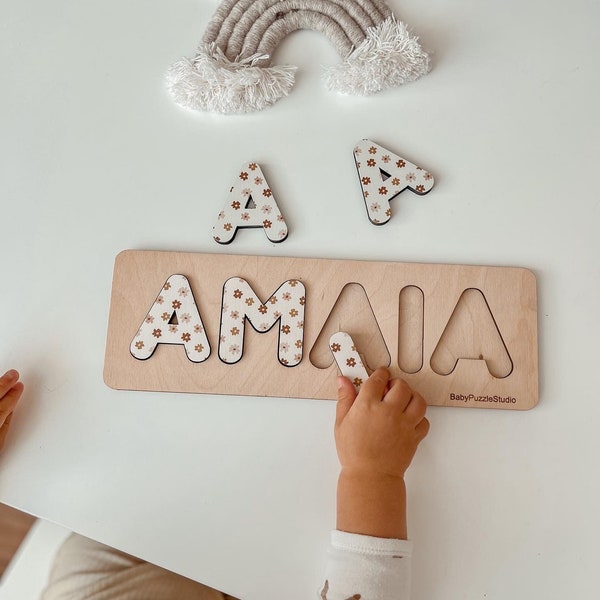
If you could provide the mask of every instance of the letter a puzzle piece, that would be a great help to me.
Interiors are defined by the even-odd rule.
[[[278,243],[287,239],[288,231],[287,225],[261,169],[257,163],[251,162],[243,165],[235,183],[230,190],[229,197],[219,215],[213,228],[213,237],[219,244],[228,244],[232,242],[239,228],[263,228],[267,237],[271,242]]]
[[[194,299],[188,279],[182,275],[175,274],[169,277],[159,292],[158,296],[143,321],[138,331],[130,344],[130,351],[134,358],[141,360],[150,359],[159,344],[183,345],[188,359],[195,363],[201,363],[208,359],[210,352],[210,346],[199,311]]]
[[[363,383],[367,380],[369,376],[363,363],[356,347],[350,335],[344,332],[337,332],[332,335],[329,342],[332,353],[338,367],[342,375],[350,379],[354,386],[356,391],[359,391]]]
[[[400,193],[408,188],[419,195],[424,195],[432,189],[434,182],[433,176],[429,172],[367,139],[363,139],[355,146],[354,156],[368,216],[371,222],[376,225],[383,225],[389,221],[392,213],[389,202]]]

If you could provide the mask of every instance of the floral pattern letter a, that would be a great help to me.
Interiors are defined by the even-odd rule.
[[[184,276],[175,274],[169,277],[159,292],[158,296],[143,321],[138,331],[130,345],[130,351],[134,358],[141,360],[145,360],[151,357],[159,344],[183,345],[188,359],[195,363],[201,363],[208,359],[210,352],[210,346],[199,311],[195,302],[188,279]]]

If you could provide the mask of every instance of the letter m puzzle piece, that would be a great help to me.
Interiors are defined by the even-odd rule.
[[[369,220],[376,225],[383,225],[389,221],[392,213],[389,202],[407,188],[420,195],[424,195],[432,189],[434,182],[433,176],[429,172],[367,139],[363,139],[355,146],[354,156]]]

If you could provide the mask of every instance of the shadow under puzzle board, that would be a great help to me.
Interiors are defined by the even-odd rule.
[[[341,330],[349,333],[369,369],[387,363],[393,375],[402,377],[432,405],[519,409],[531,409],[538,401],[537,301],[535,276],[527,269],[513,268],[208,254],[127,250],[116,256],[104,371],[105,383],[115,389],[327,399],[335,399],[337,367],[329,347],[329,335]],[[142,361],[132,355],[136,337],[167,282],[175,274],[186,276],[211,349],[206,361],[191,362],[183,343],[159,343],[151,356]],[[293,333],[288,350],[281,320],[259,335],[256,318],[249,317],[244,331],[244,315],[240,312],[237,341],[243,339],[237,359],[228,358],[231,308],[223,297],[229,278],[242,278],[239,288],[254,291],[259,307],[273,309],[269,300],[285,281],[295,280],[305,287],[299,333]],[[284,366],[279,360],[288,353],[303,354],[297,366]],[[158,323],[164,328],[177,320],[171,305]],[[283,296],[279,293],[278,306],[289,308]],[[302,338],[300,351],[295,345]],[[221,314],[225,320],[221,332]]]

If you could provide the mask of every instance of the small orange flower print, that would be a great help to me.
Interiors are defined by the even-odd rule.
[[[298,283],[298,281],[296,280],[289,280],[289,283],[291,287],[296,287]]]
[[[339,352],[341,349],[341,345],[338,343],[334,343],[330,345],[333,352]]]
[[[357,154],[358,154],[362,153],[362,149],[360,147],[356,146],[354,149],[354,153]]]
[[[172,304],[173,309],[179,309],[181,306],[181,302],[178,300],[174,300],[173,299]]]
[[[283,325],[281,328],[281,332],[286,335],[290,333],[291,329],[289,325]]]
[[[157,298],[156,302],[159,304],[163,304],[164,303],[164,299],[162,295],[161,295]]]
[[[185,342],[189,342],[191,339],[191,334],[187,332],[186,332],[181,335],[181,339]]]
[[[195,325],[194,326],[194,333],[198,334],[203,332],[203,327],[198,324],[197,324]]]
[[[416,180],[416,178],[415,174],[411,172],[412,173],[407,174],[406,176],[406,180],[412,182]]]
[[[432,179],[433,178],[431,174],[428,172],[427,171],[424,175],[424,179],[428,181]]]
[[[235,320],[237,320],[239,317],[239,312],[234,310],[230,313],[230,317]]]
[[[391,209],[392,208],[388,208],[385,212],[385,214],[386,216],[391,217],[392,212]]]
[[[165,312],[163,314],[162,312],[161,318],[163,321],[167,321],[171,318],[170,317],[169,313]]]
[[[163,289],[166,291],[167,291],[171,288],[171,284],[168,282],[166,282]]]
[[[347,366],[352,367],[356,366],[356,360],[352,357],[351,357],[346,360],[346,362]]]
[[[300,320],[299,322],[298,320],[297,326],[299,329],[303,329],[304,327],[304,321]]]
[[[286,359],[281,359],[281,363],[284,365],[288,365],[289,363],[290,362]]]
[[[230,231],[232,228],[232,224],[230,223],[225,223],[223,227],[226,231]]]
[[[374,155],[375,154],[377,153],[377,148],[373,146],[369,148],[369,153]]]
[[[234,298],[241,299],[243,295],[243,293],[240,289],[236,289],[233,293]]]
[[[254,299],[253,297],[250,297],[246,298],[245,302],[248,306],[252,306],[254,303]]]
[[[178,289],[178,294],[183,297],[187,297],[189,293],[190,289],[186,287],[182,287]]]
[[[272,227],[272,222],[268,220],[264,220],[263,223],[263,227],[267,229]]]
[[[384,186],[383,186],[378,189],[380,195],[387,195],[388,191],[388,189]]]
[[[304,306],[305,304],[305,296],[302,296],[299,298],[299,302],[301,306]]]
[[[291,300],[292,297],[290,293],[288,292],[284,292],[282,295],[282,299],[285,301],[287,301]]]
[[[272,296],[269,300],[270,303],[272,304],[276,304],[278,300],[276,296]]]
[[[270,205],[266,205],[266,204],[261,207],[262,212],[266,214],[270,214],[272,212],[272,208]]]
[[[239,176],[243,181],[246,181],[248,178],[248,173],[246,172],[241,172]]]
[[[233,327],[230,331],[231,335],[238,335],[240,331],[237,327]]]
[[[143,348],[144,347],[144,343],[143,341],[139,341],[135,343],[135,346],[138,350]]]
[[[150,324],[154,322],[154,317],[150,315],[148,315],[145,320],[146,323]]]
[[[169,332],[174,333],[175,333],[179,330],[178,329],[177,325],[171,324],[173,325],[169,325]]]
[[[241,203],[238,201],[233,201],[231,205],[234,210],[239,210],[241,206]]]
[[[283,342],[285,343],[280,344],[280,350],[285,353],[287,353],[288,352],[290,348],[288,343],[287,342]]]
[[[223,211],[221,211],[218,216],[218,220],[219,219],[221,220],[225,218],[225,212]]]
[[[201,352],[203,351],[204,347],[202,344],[196,344],[194,348],[196,352],[202,353]]]
[[[292,317],[296,317],[299,313],[297,312],[299,311],[294,308],[289,311],[289,315]]]
[[[390,161],[391,160],[389,155],[383,155],[382,157],[382,161],[385,163],[389,163]]]
[[[282,315],[282,313],[278,311],[274,311],[273,313],[273,317],[275,320],[279,319]]]
[[[354,386],[359,387],[362,385],[363,381],[361,378],[356,377],[356,378],[353,379],[353,382]]]
[[[364,197],[366,198],[369,197],[369,191],[365,191],[364,193]]]
[[[371,203],[370,206],[370,210],[373,212],[377,212],[380,210],[381,206],[377,203]]]
[[[371,159],[367,160],[367,166],[372,167],[374,167],[376,165],[376,161],[374,159]]]
[[[181,315],[181,321],[185,323],[189,323],[191,320],[191,316],[189,313],[185,313]]]
[[[241,219],[244,221],[248,221],[250,217],[249,213],[245,212],[241,214]]]
[[[278,214],[276,218],[278,222],[283,222],[284,220],[284,219],[283,215],[279,214]]]
[[[254,180],[255,185],[262,185],[264,181],[262,178],[258,177],[257,176]]]
[[[258,309],[261,314],[265,314],[268,312],[268,308],[265,305],[261,304]]]
[[[294,356],[294,360],[296,363],[301,361],[302,357],[302,355],[300,354],[295,354]]]
[[[160,338],[162,334],[162,333],[161,329],[154,329],[152,335],[157,338]]]
[[[396,162],[396,166],[399,168],[404,168],[406,166],[406,162],[403,160],[401,159]]]
[[[392,183],[395,187],[396,186],[400,184],[400,179],[396,177],[392,179]]]
[[[425,189],[424,185],[421,184],[417,185],[416,188],[415,188],[417,192],[424,192],[425,190]]]
[[[267,188],[263,190],[263,196],[267,197],[271,197],[272,195],[271,189]]]
[[[250,163],[248,166],[249,169],[253,171],[256,170],[257,166],[257,164],[255,163]]]
[[[301,348],[303,347],[303,343],[302,340],[297,340],[295,343],[296,348],[300,349]]]
[[[362,181],[363,185],[367,185],[371,183],[371,179],[372,178],[364,176],[366,177],[362,177]]]
[[[232,354],[239,354],[240,352],[240,346],[236,344],[232,344],[229,348],[229,353]]]

